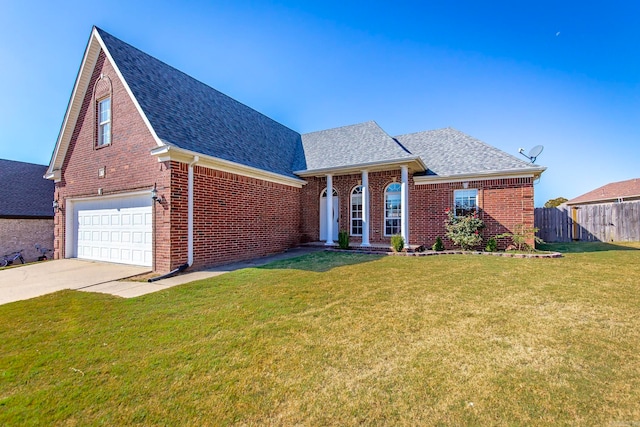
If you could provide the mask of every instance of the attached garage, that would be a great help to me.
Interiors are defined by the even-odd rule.
[[[67,256],[84,259],[145,266],[152,267],[153,257],[153,229],[152,200],[147,191],[142,194],[136,194],[114,197],[106,197],[69,201],[69,207],[73,214],[66,217],[74,222],[67,225]]]

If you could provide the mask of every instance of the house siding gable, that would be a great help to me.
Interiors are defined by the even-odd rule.
[[[63,208],[68,199],[97,197],[100,188],[103,196],[107,196],[136,191],[151,190],[155,183],[161,187],[168,187],[170,180],[170,169],[168,164],[160,163],[150,155],[150,150],[157,147],[156,143],[112,65],[101,51],[92,73],[91,79],[63,162],[61,180],[56,183],[55,198]],[[97,149],[95,145],[96,126],[95,121],[93,89],[101,73],[109,78],[112,86],[112,115],[111,144]],[[55,214],[54,249],[56,258],[65,258],[65,211]],[[170,246],[170,241],[157,239],[156,250],[164,251],[163,245]],[[167,270],[169,266],[168,262],[155,266],[157,271]],[[158,228],[166,225],[161,222],[155,226],[154,234],[163,233]],[[99,177],[99,171],[104,167],[105,177]]]

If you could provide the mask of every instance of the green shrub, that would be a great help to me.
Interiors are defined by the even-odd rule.
[[[527,244],[527,240],[533,240],[535,245],[536,243],[541,244],[545,242],[534,234],[540,230],[535,227],[528,228],[523,224],[516,224],[513,228],[512,232],[503,233],[495,237],[498,238],[502,238],[506,237],[511,239],[512,242],[516,247],[518,251],[533,251],[535,247],[532,247]]]
[[[391,237],[391,245],[392,249],[396,252],[399,252],[403,250],[405,242],[404,243],[404,238],[400,235],[396,234]]]
[[[446,209],[447,217],[445,223],[446,233],[446,237],[450,239],[456,246],[460,246],[464,250],[468,250],[478,245],[483,241],[479,231],[484,227],[483,221],[477,217],[477,213],[475,211],[471,214],[464,216],[455,216],[452,210]]]
[[[499,249],[498,248],[497,240],[493,237],[487,241],[487,244],[485,248],[485,251],[490,252],[495,252]]]
[[[442,251],[445,249],[441,237],[437,237],[435,242],[432,247],[432,250],[435,251]]]
[[[338,240],[339,248],[342,249],[348,249],[349,247],[349,235],[347,231],[340,231],[339,233]]]

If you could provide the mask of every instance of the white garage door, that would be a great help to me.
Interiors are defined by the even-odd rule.
[[[143,196],[78,202],[74,204],[77,221],[76,246],[76,257],[84,259],[147,266],[152,266],[152,214],[151,197]]]

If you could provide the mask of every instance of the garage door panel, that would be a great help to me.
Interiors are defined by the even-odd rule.
[[[77,256],[80,258],[148,266],[152,266],[152,206],[148,205],[150,201],[146,199],[142,201],[138,198],[124,198],[120,200],[91,201],[86,203],[78,202],[76,206],[77,218]],[[146,202],[147,206],[138,206]]]

